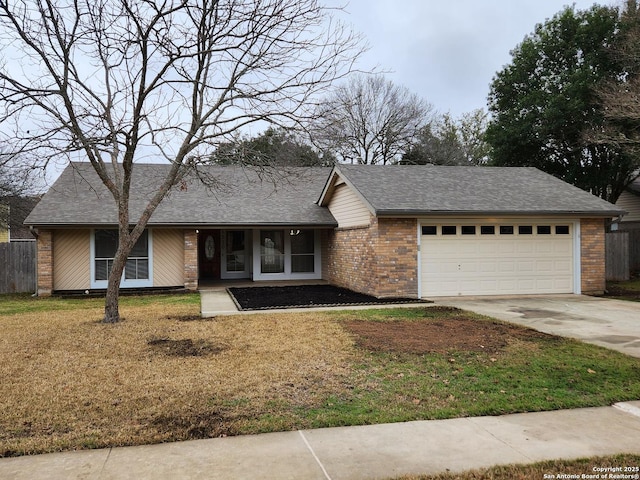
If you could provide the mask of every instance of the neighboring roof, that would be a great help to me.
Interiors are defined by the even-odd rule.
[[[327,182],[319,201],[320,205],[327,206],[338,176],[354,189],[373,214],[378,216],[459,215],[583,215],[609,217],[622,215],[626,212],[614,205],[532,167],[468,167],[423,165],[389,166],[356,165],[337,165]]]
[[[10,238],[12,241],[19,240],[35,240],[28,227],[23,224],[24,220],[40,200],[42,196],[38,195],[36,196],[13,196],[6,198],[2,201],[0,203],[5,203],[9,209],[9,220]]]
[[[637,195],[640,195],[640,177],[638,177],[632,182],[627,186],[627,190]]]
[[[336,221],[328,210],[315,204],[330,172],[331,168],[286,167],[286,171],[259,171],[248,168],[229,166],[202,167],[201,172],[216,181],[216,187],[209,189],[200,180],[191,177],[170,192],[160,204],[152,216],[149,225],[214,226],[287,225],[310,226],[337,226]],[[74,163],[67,167],[25,221],[27,225],[43,226],[117,225],[117,210],[114,200],[89,163]],[[135,222],[152,194],[156,191],[169,166],[165,164],[135,164],[131,190],[130,219]]]

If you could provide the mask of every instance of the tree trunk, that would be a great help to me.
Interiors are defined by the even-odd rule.
[[[102,323],[116,323],[121,320],[119,312],[119,297],[120,283],[128,255],[123,255],[118,248],[111,271],[109,275],[108,284],[105,301],[105,313]]]

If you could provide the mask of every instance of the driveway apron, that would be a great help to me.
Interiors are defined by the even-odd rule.
[[[436,299],[437,304],[453,306],[535,329],[546,333],[573,338],[615,350],[636,357],[640,357],[640,303],[579,295],[560,295],[544,296],[505,297],[449,297]]]

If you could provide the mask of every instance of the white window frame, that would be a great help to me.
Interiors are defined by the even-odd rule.
[[[120,288],[138,288],[153,287],[153,233],[152,229],[147,229],[148,235],[148,279],[135,279],[131,280],[125,278],[125,270],[123,272],[120,284]],[[96,230],[106,230],[103,228],[101,229],[92,229],[90,237],[90,274],[91,276],[90,289],[106,289],[108,286],[108,280],[95,280],[95,234]]]
[[[274,227],[254,230],[253,235],[253,278],[255,281],[274,280],[307,280],[322,279],[321,239],[321,235],[320,230],[316,229],[301,227],[280,228]],[[284,272],[274,273],[262,273],[261,268],[261,247],[260,243],[261,231],[265,231],[281,230],[284,234]],[[314,232],[314,271],[295,273],[291,271],[291,239],[290,230],[310,230]]]

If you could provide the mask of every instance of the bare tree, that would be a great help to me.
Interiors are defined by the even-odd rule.
[[[488,161],[490,148],[484,138],[487,126],[488,116],[484,110],[479,109],[463,114],[457,119],[448,114],[438,115],[418,131],[411,147],[403,156],[401,163],[406,164],[470,165],[485,165]]]
[[[119,242],[108,283],[104,322],[119,321],[119,284],[127,258],[155,210],[167,193],[219,143],[246,125],[263,120],[275,124],[295,124],[305,117],[317,94],[352,70],[354,60],[361,54],[360,37],[333,20],[330,9],[310,0],[23,0],[0,0],[0,42],[3,67],[0,71],[0,141],[10,144],[18,152],[39,157],[44,164],[53,160],[88,160],[117,203]],[[172,165],[158,186],[139,218],[129,218],[131,179],[137,161],[147,158],[162,159]]]
[[[431,110],[431,105],[406,89],[396,85],[381,75],[367,75],[361,74],[351,78],[347,84],[339,86],[320,106],[311,129],[314,142],[323,150],[333,151],[344,162],[364,164],[386,164],[398,161],[403,153],[408,149],[418,129],[423,125]]]

